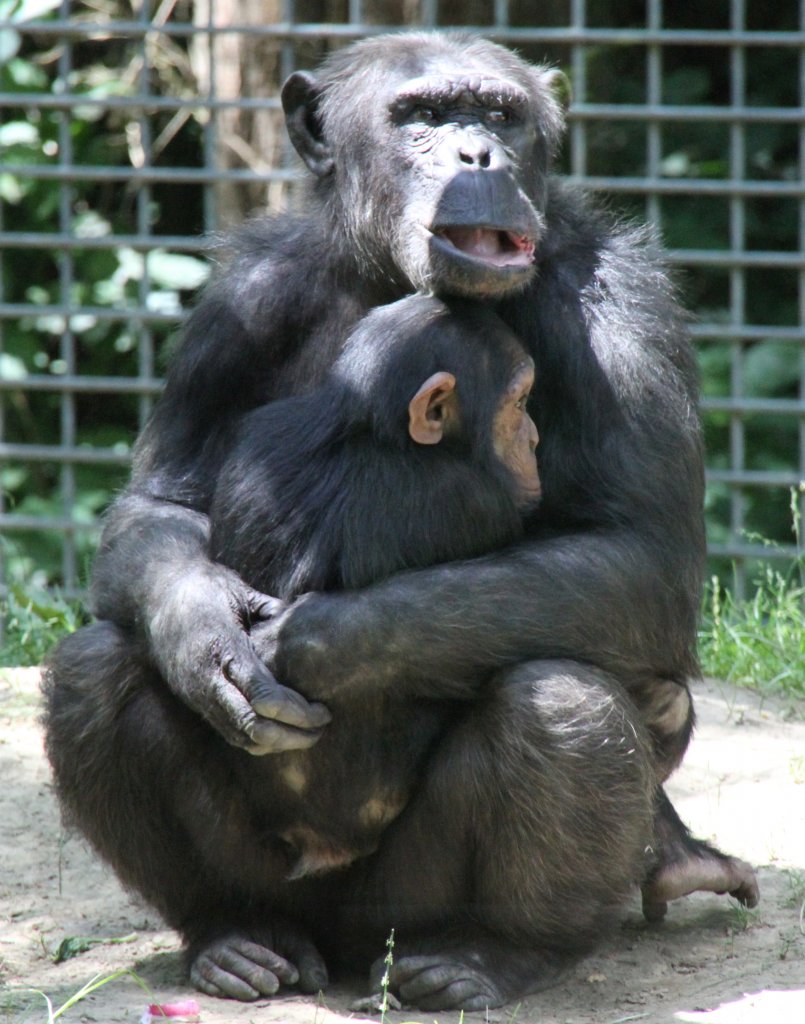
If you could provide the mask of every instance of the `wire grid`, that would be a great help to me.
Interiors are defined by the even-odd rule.
[[[234,21],[224,0],[141,2],[129,18],[103,18],[86,4],[65,0],[49,16],[26,23],[14,14],[0,25],[0,44],[14,32],[22,53],[39,53],[50,77],[44,85],[0,93],[3,124],[48,123],[52,131],[35,160],[6,147],[14,179],[40,190],[53,208],[44,226],[19,220],[20,199],[0,186],[0,336],[12,358],[0,363],[0,523],[5,584],[20,574],[58,584],[67,595],[82,594],[97,530],[96,492],[102,502],[125,482],[133,438],[146,420],[160,387],[160,358],[191,288],[164,286],[153,254],[202,254],[205,234],[222,226],[221,188],[260,190],[268,203],[281,204],[299,171],[287,144],[279,145],[268,166],[253,154],[238,166],[222,143],[225,117],[280,111],[276,88],[257,96],[220,89],[220,68],[227,42],[254,41],[277,58],[277,83],[298,66],[308,66],[328,48],[393,26],[367,23],[376,12],[372,1],[348,0],[337,22],[302,22],[292,0],[274,0],[274,20]],[[755,559],[788,559],[797,552],[790,540],[770,549],[747,537],[747,502],[769,500],[787,509],[797,488],[799,513],[805,500],[805,188],[805,7],[780,30],[765,30],[759,0],[729,0],[702,14],[696,27],[675,26],[671,1],[648,0],[632,25],[596,0],[562,0],[546,5],[542,24],[536,5],[496,2],[467,7],[479,31],[536,59],[546,58],[569,71],[574,89],[565,159],[569,178],[606,197],[611,205],[648,218],[671,238],[671,262],[700,283],[693,331],[703,357],[729,358],[729,387],[704,397],[703,410],[712,443],[708,473],[711,555],[736,563],[735,585],[740,592]],[[717,51],[724,68],[724,95],[683,103],[669,101],[668,81],[702,50]],[[747,383],[747,363],[757,345],[796,369],[794,392],[760,394]],[[757,72],[758,54],[780,60],[790,72],[790,95],[778,105],[757,105],[747,84]],[[679,211],[694,218],[702,203],[723,210],[723,237],[704,237],[699,248],[672,246]],[[766,175],[755,158],[758,135],[773,126],[787,137],[796,155],[794,175]],[[677,145],[686,136],[711,136],[726,166],[711,176],[690,172]],[[76,122],[106,119],[126,140],[114,153],[76,152]],[[760,245],[747,224],[750,211],[755,222],[771,202],[790,211],[789,231],[778,244]],[[120,295],[106,298],[91,287],[94,264],[122,263],[121,252],[132,267]],[[408,24],[430,28],[462,21],[434,0],[402,3]],[[752,461],[752,432],[770,420],[780,428],[783,450],[770,466]],[[94,88],[75,73],[101,58],[119,62],[120,88]],[[764,321],[764,289],[773,286],[791,296],[783,314]],[[197,56],[194,73],[156,72],[164,48],[177,68],[191,50]],[[617,78],[624,61],[644,84],[630,97],[619,91]],[[8,290],[28,262],[49,278],[45,291],[36,279]],[[86,217],[87,195],[105,194],[108,219]],[[39,481],[39,492],[18,503],[12,484],[23,477]],[[59,566],[36,570],[41,551]],[[634,140],[643,138],[641,159],[634,161]],[[103,374],[97,368],[99,346],[107,355]],[[238,20],[252,6],[234,5]]]

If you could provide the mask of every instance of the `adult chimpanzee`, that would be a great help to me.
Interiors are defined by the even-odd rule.
[[[534,363],[494,312],[463,300],[441,301],[416,295],[377,309],[361,321],[321,388],[266,405],[244,416],[235,450],[222,469],[211,509],[211,553],[255,588],[289,601],[306,592],[362,588],[401,570],[477,556],[523,537],[523,517],[538,501],[540,488],[535,451],[538,433],[525,407],[534,382]],[[430,676],[397,680],[388,688],[382,679],[363,680],[326,694],[333,721],[313,750],[291,751],[257,761],[238,751],[243,790],[256,792],[253,820],[271,832],[291,861],[282,863],[281,876],[299,877],[346,864],[377,849],[382,831],[405,807],[434,741],[457,707],[445,698],[477,695],[476,686],[458,695],[454,684]]]
[[[391,980],[404,998],[427,1008],[492,1005],[545,984],[568,957],[587,947],[642,873],[643,848],[651,843],[658,858],[643,886],[646,913],[661,916],[666,901],[695,889],[728,890],[751,905],[758,897],[752,868],[691,839],[659,789],[653,842],[642,796],[651,767],[663,778],[683,754],[693,721],[686,680],[696,672],[695,633],[703,554],[701,465],[693,361],[669,283],[639,232],[619,231],[548,174],[563,124],[554,71],[529,66],[504,49],[466,35],[406,35],[366,40],[333,55],[319,75],[295,73],[282,90],[289,133],[315,179],[302,213],[253,225],[240,234],[231,263],[190,318],[163,397],[139,444],[132,484],[110,514],[95,570],[95,604],[102,623],[60,648],[49,671],[50,750],[61,792],[83,828],[124,879],[146,893],[191,940],[195,975],[207,988],[243,998],[274,991],[280,981],[315,989],[325,978],[322,958],[300,926],[332,921],[322,943],[373,942],[391,924],[403,934]],[[240,418],[251,408],[316,387],[365,312],[417,290],[485,298],[520,339],[540,369],[533,406],[542,439],[540,462],[545,498],[525,540],[496,554],[401,573],[364,589],[304,595],[250,635],[243,627],[275,611],[275,603],[208,558],[210,500]],[[315,921],[265,913],[266,858],[245,842],[248,800],[211,770],[204,738],[211,726],[233,746],[268,755],[315,744],[328,720],[319,702],[347,686],[398,686],[415,677],[478,693],[435,744],[414,799],[384,834],[379,851],[348,868],[336,897],[314,877],[294,882],[322,902]],[[227,807],[231,841],[221,846],[210,815],[185,813],[190,792],[192,807]],[[641,731],[623,686],[654,728],[652,765],[642,753]]]

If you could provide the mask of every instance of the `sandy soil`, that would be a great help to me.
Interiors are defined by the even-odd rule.
[[[679,811],[696,832],[759,866],[762,901],[757,911],[747,912],[714,895],[699,894],[673,904],[665,923],[651,927],[642,922],[637,902],[627,910],[622,928],[559,987],[502,1010],[464,1016],[464,1020],[540,1024],[624,1024],[628,1022],[706,1021],[715,1024],[805,1024],[805,722],[782,708],[761,705],[754,696],[713,683],[701,686],[697,698],[700,726],[684,765],[669,788]],[[79,839],[63,835],[42,752],[36,670],[0,670],[0,1022],[46,1022],[44,999],[23,991],[34,987],[47,993],[57,1008],[97,973],[133,968],[162,1002],[193,994],[183,978],[177,938],[150,909],[125,894]],[[245,1006],[201,997],[202,1021],[209,1024],[283,1021],[316,1024],[367,1019],[348,1010],[360,990],[331,990],[319,1001],[290,996]],[[130,977],[122,977],[65,1012],[64,1021],[137,1022],[150,999]],[[52,958],[64,938],[77,936],[101,940],[87,951],[58,965]],[[435,1015],[407,1010],[387,1015],[388,1021],[430,1024]],[[458,1024],[459,1014],[437,1014],[438,1024]]]

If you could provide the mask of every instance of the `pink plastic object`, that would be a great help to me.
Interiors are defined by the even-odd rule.
[[[149,1005],[141,1019],[140,1024],[157,1024],[170,1018],[175,1024],[182,1022],[197,1022],[201,1020],[199,1003],[195,1000],[191,999],[170,1003]]]

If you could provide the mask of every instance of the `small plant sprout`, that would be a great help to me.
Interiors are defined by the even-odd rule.
[[[747,931],[751,926],[759,924],[761,920],[759,911],[750,909],[745,906],[734,899],[730,898],[729,902],[731,915],[734,925],[733,931]]]
[[[44,999],[47,1007],[47,1024],[54,1024],[65,1012],[102,987],[123,977],[131,977],[146,993],[151,994],[148,986],[136,973],[129,969],[124,968],[107,975],[98,974],[91,979],[60,1006],[54,1009],[51,998],[40,989],[30,989],[24,990],[40,996]]]
[[[390,971],[393,964],[394,934],[394,929],[392,929],[386,942],[387,948],[387,952],[384,961],[385,968],[381,981],[381,990],[382,996],[380,1005],[381,1019],[381,1024],[385,1024],[386,1014],[390,1007],[389,1000]]]

